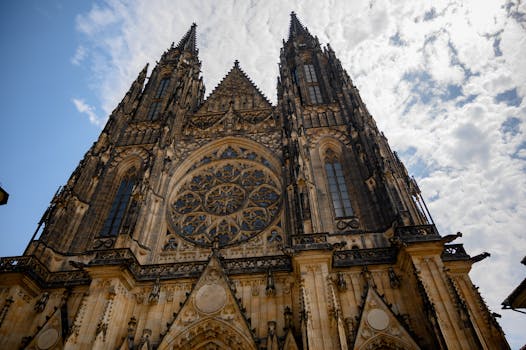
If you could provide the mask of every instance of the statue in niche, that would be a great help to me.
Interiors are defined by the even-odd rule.
[[[158,276],[157,278],[150,294],[149,293],[148,301],[150,304],[157,303],[159,299],[160,291],[160,280]]]
[[[273,275],[271,270],[270,267],[267,271],[266,286],[266,295],[269,296],[274,296],[276,292],[275,284]]]
[[[397,288],[400,286],[401,282],[399,277],[394,271],[392,267],[389,267],[388,271],[389,281],[390,279],[390,284],[392,288]]]
[[[288,306],[286,306],[284,310],[284,321],[285,319],[284,326],[284,330],[286,331],[291,330],[292,332],[294,328],[293,321],[293,314],[290,307]]]
[[[42,312],[45,308],[49,299],[49,294],[48,292],[44,292],[40,298],[36,303],[34,307],[34,310],[38,313]]]
[[[267,348],[267,350],[279,350],[278,341],[276,331],[276,322],[274,321],[269,321],[268,324]]]

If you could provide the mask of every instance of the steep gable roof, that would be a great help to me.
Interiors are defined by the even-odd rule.
[[[376,347],[387,346],[394,349],[419,350],[420,348],[401,322],[397,318],[390,308],[377,292],[375,286],[368,286],[360,317],[353,348],[356,349],[368,349],[371,347]]]
[[[271,108],[272,106],[269,101],[241,68],[237,59],[234,65],[211,93],[196,114],[202,114],[208,112],[217,112],[229,110],[229,104],[238,103],[238,109],[243,109],[243,103],[250,103],[250,106],[246,106],[247,108]]]
[[[231,283],[224,271],[217,257],[213,254],[208,264],[192,291],[184,303],[176,318],[167,333],[163,338],[158,349],[184,348],[200,348],[211,342],[219,348],[224,348],[244,350],[257,348],[253,333],[232,288]]]

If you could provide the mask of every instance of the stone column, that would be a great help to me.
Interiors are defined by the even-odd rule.
[[[303,299],[304,309],[306,321],[306,332],[308,349],[337,349],[337,345],[338,336],[333,326],[334,322],[330,319],[328,297],[328,277],[330,272],[331,264],[332,252],[328,251],[304,251],[299,253],[293,257],[295,273],[300,281],[300,292]]]

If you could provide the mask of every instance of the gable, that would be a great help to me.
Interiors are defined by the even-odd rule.
[[[257,349],[252,332],[246,319],[242,313],[241,309],[231,288],[231,284],[218,259],[213,255],[194,288],[186,300],[169,330],[160,343],[158,349],[210,349],[237,349],[242,350]]]
[[[395,316],[394,314],[378,294],[374,287],[368,287],[367,295],[362,310],[353,349],[372,349],[381,348],[413,350],[418,350],[420,348],[405,328]]]
[[[226,112],[232,106],[234,110],[243,110],[266,109],[273,107],[267,99],[254,84],[246,74],[240,68],[237,60],[233,67],[221,81],[206,100],[196,114],[207,114],[211,112]]]

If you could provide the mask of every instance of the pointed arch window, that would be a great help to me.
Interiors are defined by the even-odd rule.
[[[161,109],[162,103],[161,99],[165,96],[168,86],[170,82],[170,77],[166,77],[161,79],[157,90],[154,96],[153,101],[150,105],[147,116],[148,119],[153,121],[158,119]]]
[[[155,96],[155,98],[160,98],[164,97],[165,94],[170,81],[170,78],[166,77],[161,80],[159,87]]]
[[[122,223],[129,203],[131,198],[133,188],[136,180],[135,177],[135,168],[131,168],[126,175],[121,181],[120,185],[114,198],[112,204],[109,214],[105,221],[100,236],[116,236],[119,232],[120,227]]]
[[[304,67],[306,77],[306,81],[310,83],[313,82],[315,82],[314,83],[318,81],[314,67],[314,65],[310,64],[305,64]]]
[[[355,216],[352,208],[348,189],[344,175],[342,165],[335,153],[331,150],[326,152],[325,169],[329,186],[329,190],[331,197],[335,215],[337,218]]]
[[[320,104],[323,102],[320,90],[318,85],[313,85],[315,86],[309,86],[308,88],[310,101],[314,104]]]
[[[315,68],[313,64],[308,63],[303,65],[305,78],[306,86],[310,103],[313,104],[319,104],[323,103],[323,99],[317,77]]]
[[[161,102],[160,101],[156,101],[151,104],[148,113],[148,119],[151,120],[156,120],[158,117],[160,110],[161,106]]]

